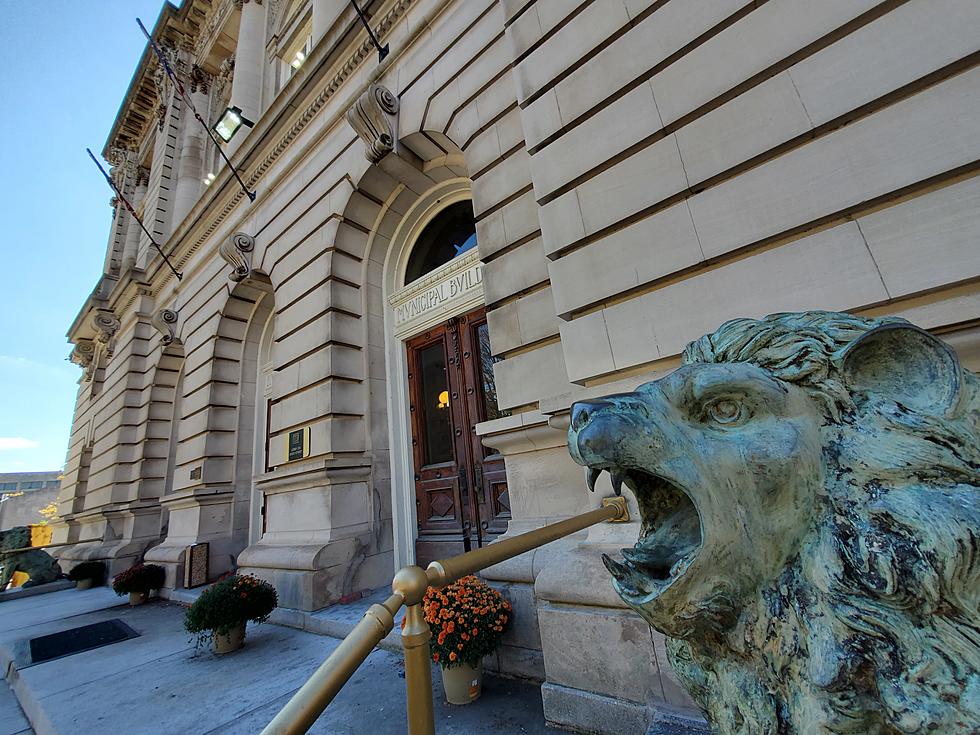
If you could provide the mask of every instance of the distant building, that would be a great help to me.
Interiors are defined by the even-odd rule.
[[[56,503],[61,483],[61,471],[50,472],[0,473],[0,530],[6,530],[17,526],[35,524],[48,519],[40,511]]]

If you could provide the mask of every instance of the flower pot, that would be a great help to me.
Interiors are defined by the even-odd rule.
[[[243,646],[245,637],[246,625],[246,621],[240,621],[237,625],[233,627],[225,634],[215,633],[214,638],[214,652],[217,654],[224,654],[232,652],[239,649]]]
[[[135,592],[131,592],[129,595],[129,606],[135,606],[142,605],[147,599],[148,593]]]
[[[444,687],[448,703],[456,705],[463,705],[471,703],[480,697],[482,690],[483,664],[482,661],[475,667],[464,664],[450,668],[441,668]]]
[[[92,588],[93,584],[93,580],[90,578],[86,578],[76,581],[76,590],[86,590]]]

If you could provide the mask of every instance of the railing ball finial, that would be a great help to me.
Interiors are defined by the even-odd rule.
[[[406,566],[399,570],[394,577],[392,583],[392,591],[402,596],[406,606],[420,604],[429,585],[429,579],[424,570],[417,566]]]

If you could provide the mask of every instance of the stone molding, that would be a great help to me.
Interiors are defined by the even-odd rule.
[[[163,308],[154,313],[150,321],[153,327],[157,329],[162,334],[161,343],[165,346],[172,345],[175,341],[179,342],[176,337],[176,327],[179,316],[177,312],[171,309]]]
[[[252,274],[249,254],[253,252],[255,244],[254,238],[246,233],[238,232],[223,241],[219,248],[219,255],[232,267],[232,271],[229,275],[229,279],[235,282],[241,282]]]
[[[369,482],[372,471],[372,458],[366,457],[347,460],[327,460],[292,464],[258,475],[254,479],[256,485],[264,494],[269,495],[291,492],[324,486],[346,484],[356,482]]]
[[[372,83],[346,113],[346,118],[365,145],[365,156],[370,163],[377,163],[394,150],[397,133],[397,116],[399,109],[399,99],[389,90],[380,84]]]

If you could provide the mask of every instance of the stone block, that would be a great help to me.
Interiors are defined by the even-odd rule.
[[[494,354],[499,354],[555,335],[559,332],[550,288],[544,288],[505,304],[488,313],[492,349]]]
[[[631,611],[619,609],[539,603],[538,614],[548,683],[595,692],[644,704],[651,699],[663,701],[663,692],[649,625]]]
[[[580,317],[570,322],[561,322],[560,327],[563,348],[569,380],[574,382],[589,377],[601,375],[614,371],[616,367],[606,323],[604,310],[599,310]],[[650,349],[648,344],[644,349]]]
[[[537,238],[486,263],[483,268],[485,300],[487,304],[494,304],[503,299],[542,283],[548,280],[548,262],[543,253],[542,239]]]
[[[653,715],[646,705],[612,697],[599,695],[594,692],[558,685],[546,680],[541,689],[545,719],[549,724],[561,728],[601,735],[645,735]]]
[[[909,2],[896,7],[880,18],[795,65],[789,70],[801,98],[814,125],[820,125],[974,52],[980,31],[980,17],[972,0],[936,0],[932,2]]]
[[[876,5],[876,0],[826,0],[818,4],[802,0],[787,0],[779,3],[766,3],[669,66],[652,79],[654,92],[664,124],[669,124],[731,89],[736,85],[839,27]]]
[[[478,247],[482,258],[487,258],[502,249],[522,239],[538,232],[540,228],[537,205],[534,199],[533,191],[529,191],[510,202],[477,222]]]
[[[691,198],[689,203],[705,256],[710,258],[899,189],[973,161],[976,156],[975,142],[980,134],[980,98],[972,92],[980,82],[980,70],[974,69],[893,105]],[[934,113],[938,108],[945,112],[940,117]]]
[[[473,182],[473,203],[474,213],[478,219],[488,210],[494,207],[526,186],[530,184],[529,158],[526,149],[522,148],[512,153],[478,179]]]
[[[509,358],[494,365],[499,404],[502,409],[507,409],[537,401],[540,397],[567,390],[568,378],[565,370],[564,359],[560,343],[553,343]]]
[[[811,123],[788,72],[782,72],[678,130],[676,136],[686,173],[691,183],[702,182],[811,129]]]
[[[490,581],[489,586],[498,591],[512,606],[511,622],[502,640],[504,645],[527,649],[541,650],[541,641],[537,615],[536,600],[533,586],[521,583],[504,583]]]
[[[585,52],[599,45],[610,35],[630,21],[623,5],[619,3],[593,3],[573,18],[524,59],[515,69],[520,102],[537,93],[563,72],[578,61]]]
[[[531,167],[536,193],[539,199],[552,194],[555,190],[600,165],[658,130],[662,127],[650,85],[645,83],[604,107],[580,124],[570,129],[556,142],[534,153],[531,160]]]
[[[616,231],[605,237],[549,263],[549,270],[557,314],[564,317],[574,310],[690,267],[702,261],[703,257],[687,203],[680,202],[650,218]]]
[[[976,216],[980,208],[980,179],[974,178],[923,195],[892,207],[871,213],[857,220],[890,295],[893,299],[980,275],[980,219]]]

